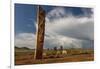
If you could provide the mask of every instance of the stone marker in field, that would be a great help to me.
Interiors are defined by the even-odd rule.
[[[41,6],[38,6],[37,17],[38,28],[37,31],[37,37],[36,46],[35,59],[42,59],[43,51],[44,40],[45,28],[45,12]]]
[[[60,49],[61,55],[63,51],[63,46],[61,44]]]

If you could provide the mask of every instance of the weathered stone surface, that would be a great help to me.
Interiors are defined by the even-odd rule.
[[[37,36],[36,49],[35,55],[35,59],[42,59],[43,51],[44,38],[45,30],[45,12],[42,7],[38,6],[37,20],[38,24]]]

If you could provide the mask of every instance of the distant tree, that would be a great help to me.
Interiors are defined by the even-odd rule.
[[[63,51],[63,46],[61,44],[60,49],[61,55]]]
[[[51,49],[47,48],[48,51]]]
[[[54,47],[54,51],[57,51],[57,47]]]
[[[63,46],[60,46],[60,50],[63,50]]]

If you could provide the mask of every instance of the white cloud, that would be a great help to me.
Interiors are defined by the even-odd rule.
[[[84,15],[82,16],[77,16],[77,17],[73,15],[72,15],[71,11],[69,14],[69,11],[66,15],[64,8],[56,8],[52,10],[51,10],[46,17],[46,28],[45,26],[46,37],[48,37],[48,39],[49,40],[45,39],[45,43],[48,43],[48,47],[49,46],[58,46],[62,45],[67,48],[72,48],[70,47],[77,48],[84,48],[84,44],[86,49],[86,45],[88,49],[89,48],[93,48],[91,44],[94,44],[90,42],[92,42],[93,39],[94,41],[94,23],[93,23],[94,21],[92,12],[91,14],[88,14],[88,11],[84,10],[83,9]],[[50,43],[52,44],[49,45],[49,43]],[[90,11],[93,12],[93,11],[94,10]],[[50,19],[53,18],[53,20]],[[87,16],[89,15],[90,17]]]
[[[60,48],[60,46],[63,46],[65,48],[82,48],[81,41],[81,40],[71,38],[63,36],[61,36],[57,35],[57,36],[53,38],[49,37],[45,37],[45,43],[44,44],[45,48],[54,48],[55,47]]]
[[[62,7],[56,7],[54,8],[48,13],[47,13],[46,17],[46,21],[51,21],[52,19],[52,21],[56,19],[61,19],[59,18],[65,17],[72,16],[72,12],[71,14],[69,10],[67,10],[67,14],[64,8]]]
[[[93,40],[94,39],[93,35],[94,37],[93,33],[94,35],[94,28],[93,17],[88,17],[84,16],[80,17],[77,17],[70,15],[66,17],[67,16],[63,17],[62,17],[58,19],[53,19],[53,21],[49,21],[48,15],[47,15],[46,19],[48,19],[48,21],[46,21],[46,33],[49,33],[51,36],[51,34],[62,35],[71,37],[75,38],[84,39],[88,39]],[[65,14],[65,12],[61,12],[59,13]],[[58,11],[58,9],[54,9],[54,10],[55,11],[55,10]],[[54,12],[51,14],[55,14],[56,12]],[[50,13],[53,11],[53,10],[50,12]],[[50,15],[48,12],[49,16],[50,16]],[[51,16],[52,18],[52,15]]]
[[[61,18],[63,19],[55,20],[56,21],[46,23],[46,33],[57,34],[71,37],[76,38],[78,38],[85,39],[85,38],[93,40],[93,38],[94,34],[93,36],[94,30],[93,31],[94,27],[94,24],[92,20],[93,19],[87,18]]]
[[[64,15],[65,17],[66,13],[64,8],[56,7],[58,8],[55,8],[48,13],[47,16],[49,18],[54,17],[58,17],[56,18],[63,16]]]
[[[19,33],[21,34],[17,34],[15,38],[15,46],[22,47],[35,48],[35,46],[36,36],[32,33]]]

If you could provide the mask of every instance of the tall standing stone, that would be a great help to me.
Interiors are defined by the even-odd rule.
[[[43,53],[43,49],[44,41],[45,27],[45,12],[41,6],[38,6],[37,18],[38,28],[37,33],[37,37],[36,48],[35,55],[35,59],[42,59],[43,55],[42,57]]]

